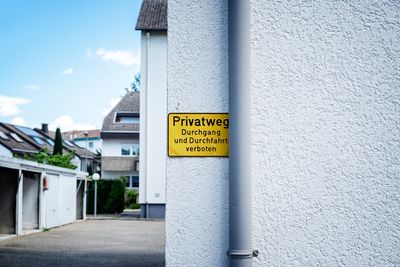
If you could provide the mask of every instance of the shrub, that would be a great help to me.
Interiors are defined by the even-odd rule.
[[[125,204],[125,208],[135,209],[139,209],[140,208],[140,204],[136,203],[136,200],[138,193],[136,190],[128,190],[126,199]]]
[[[125,178],[120,178],[114,182],[111,186],[111,189],[107,200],[105,206],[105,210],[110,213],[121,213],[124,209],[124,203],[125,185],[126,183]]]
[[[102,179],[97,182],[97,214],[108,214],[121,213],[124,208],[124,201],[125,187],[126,181],[124,177],[120,177],[119,179],[110,180]],[[87,206],[87,214],[94,214],[94,181],[88,181]]]
[[[66,154],[63,155],[59,154],[53,155],[49,154],[47,150],[43,150],[37,154],[27,155],[26,154],[25,159],[38,162],[39,163],[51,165],[61,167],[72,169],[76,169],[78,167],[70,162],[73,160],[74,154],[70,152]]]

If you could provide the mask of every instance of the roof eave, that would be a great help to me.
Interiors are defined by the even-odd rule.
[[[148,27],[150,28],[144,27],[135,27],[135,30],[146,31],[167,31],[168,29],[167,27],[163,28],[158,28]]]

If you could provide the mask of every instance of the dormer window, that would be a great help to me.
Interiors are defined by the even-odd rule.
[[[117,112],[115,118],[115,123],[123,123],[132,124],[139,123],[139,113],[131,112]]]

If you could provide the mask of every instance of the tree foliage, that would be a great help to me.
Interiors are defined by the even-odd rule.
[[[53,155],[62,155],[62,137],[61,133],[60,128],[57,128],[56,130],[54,146],[53,153]]]
[[[131,82],[131,87],[130,89],[126,88],[124,89],[128,92],[126,93],[133,92],[139,92],[140,90],[141,81],[141,77],[140,73],[138,73],[134,75],[134,79],[132,83]]]
[[[75,169],[78,167],[70,162],[73,160],[74,154],[70,152],[64,155],[59,155],[61,154],[52,155],[50,154],[45,150],[37,154],[34,154],[25,156],[25,159],[38,162],[39,163],[51,165],[70,169]]]
[[[140,73],[138,73],[134,76],[134,80],[131,85],[132,91],[136,92],[140,91],[141,80],[141,76]]]

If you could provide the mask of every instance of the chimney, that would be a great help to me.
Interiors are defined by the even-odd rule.
[[[48,134],[48,124],[46,123],[42,123],[42,125],[41,129],[44,133]]]

